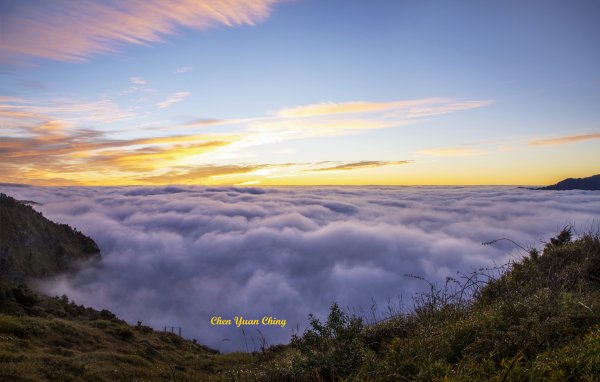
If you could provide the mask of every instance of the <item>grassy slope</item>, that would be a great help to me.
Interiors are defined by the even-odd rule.
[[[142,324],[132,326],[118,319],[108,310],[99,311],[74,304],[65,297],[53,298],[37,295],[25,286],[3,281],[0,285],[0,381],[157,381],[161,380],[186,381],[223,380],[222,374],[231,368],[243,369],[242,365],[251,364],[256,360],[249,354],[234,354],[222,355],[215,351],[173,334],[158,332]]]
[[[361,320],[347,315],[334,304],[326,323],[312,318],[310,330],[300,337],[293,338],[291,346],[274,358],[259,364],[251,373],[259,380],[284,381],[288,380],[409,381],[598,381],[600,376],[600,241],[597,235],[586,235],[572,242],[568,232],[564,231],[547,245],[542,254],[532,250],[527,258],[511,265],[491,279],[487,270],[467,275],[460,283],[449,282],[454,288],[434,289],[417,299],[414,311],[407,315],[397,315],[375,325],[364,326]],[[462,291],[472,296],[465,299]]]

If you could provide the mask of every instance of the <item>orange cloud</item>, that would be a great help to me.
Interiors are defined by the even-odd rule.
[[[1,140],[0,145],[0,156],[6,162],[0,167],[1,171],[0,180],[13,182],[17,179],[24,180],[37,179],[41,182],[45,179],[56,178],[67,179],[88,184],[140,184],[137,180],[141,176],[185,163],[186,159],[196,157],[230,144],[226,141],[188,142],[184,144],[170,144],[159,146],[146,146],[136,149],[123,147],[142,142],[142,140],[118,141],[109,141],[96,138],[81,142],[81,135],[77,136],[57,137],[14,140]]]
[[[37,179],[53,178],[60,179],[94,179],[93,173],[102,174],[100,178],[120,179],[125,176],[139,176],[141,172],[153,172],[161,168],[185,163],[188,158],[193,158],[233,143],[240,138],[230,134],[192,134],[123,139],[116,139],[112,133],[79,127],[81,123],[100,122],[118,120],[124,116],[119,114],[119,108],[108,99],[90,103],[65,102],[57,105],[49,104],[40,105],[26,100],[2,97],[0,107],[0,124],[3,128],[0,134],[0,156],[4,163],[2,179],[12,179],[19,176]],[[82,174],[88,174],[86,178]]]
[[[591,133],[587,134],[572,135],[552,138],[535,139],[530,141],[529,144],[531,146],[543,146],[560,145],[573,143],[591,140],[600,139],[600,133]]]
[[[220,166],[211,164],[192,167],[180,167],[172,169],[162,174],[142,177],[137,178],[140,182],[150,184],[198,184],[212,177],[228,175],[237,175],[246,174],[263,168],[266,165],[230,165]]]
[[[348,163],[341,164],[336,166],[320,168],[309,170],[306,172],[321,171],[338,171],[343,170],[343,171],[359,169],[367,168],[371,168],[392,165],[396,165],[407,164],[412,161],[402,160],[404,161],[364,161]]]
[[[136,109],[122,109],[109,98],[87,103],[56,99],[42,103],[7,97],[0,97],[0,124],[3,128],[0,138],[0,155],[4,163],[0,168],[0,180],[31,179],[56,184],[72,179],[85,184],[124,184],[189,182],[196,183],[203,179],[210,183],[242,183],[286,177],[327,176],[326,171],[337,171],[336,178],[342,178],[347,171],[405,164],[409,161],[359,161],[346,163],[334,162],[315,164],[300,163],[272,165],[262,163],[249,165],[229,162],[256,156],[249,147],[299,139],[360,133],[369,130],[396,127],[416,123],[428,116],[485,106],[490,101],[455,101],[450,99],[434,98],[378,103],[372,102],[329,103],[300,106],[261,117],[226,120],[203,119],[177,126],[164,125],[159,128],[143,130],[131,123],[127,132],[113,122],[140,118]],[[420,153],[432,155],[475,155],[473,150],[462,147],[424,150]],[[207,126],[233,126],[227,133],[187,134],[170,135],[172,131],[190,130],[195,132]],[[132,81],[142,85],[143,80],[136,78]],[[208,162],[212,165],[191,166]],[[136,137],[143,132],[147,137]]]
[[[175,34],[179,28],[206,29],[221,25],[231,27],[243,25],[253,25],[269,16],[273,6],[279,0],[186,0],[102,1],[80,1],[58,0],[44,4],[20,3],[3,10],[2,29],[2,39],[0,39],[0,56],[7,60],[17,60],[23,57],[38,57],[62,61],[81,62],[96,54],[114,52],[127,44],[144,45],[162,40],[163,36]]]
[[[180,160],[184,158],[199,155],[229,144],[229,142],[223,141],[208,141],[198,143],[182,145],[175,145],[163,147],[148,147],[136,150],[113,150],[90,155],[90,159],[88,164],[102,164],[108,167],[115,169],[140,172],[147,171],[152,171],[175,164]]]
[[[36,105],[22,100],[6,99],[7,103],[0,106],[0,123],[3,127],[0,139],[0,155],[2,162],[0,179],[12,182],[25,179],[40,184],[67,184],[71,179],[71,184],[82,182],[88,184],[108,184],[116,182],[131,184],[131,180],[145,172],[152,172],[168,166],[178,165],[186,160],[230,144],[237,139],[235,135],[217,134],[161,136],[148,138],[116,139],[112,138],[105,132],[79,128],[76,122],[83,121],[110,119],[116,118],[98,112],[105,110],[95,104],[67,104],[57,107],[61,115],[71,117],[66,119],[45,113],[51,106]]]

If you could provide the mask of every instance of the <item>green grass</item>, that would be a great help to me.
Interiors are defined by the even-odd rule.
[[[219,373],[224,373],[232,366],[253,362],[254,358],[248,354],[233,354],[223,355],[213,350],[170,333],[157,332],[141,323],[134,326],[120,320],[108,311],[99,311],[74,304],[65,297],[53,298],[37,295],[25,286],[7,282],[0,282],[0,380],[15,381],[141,381],[170,380],[174,381],[223,380]]]

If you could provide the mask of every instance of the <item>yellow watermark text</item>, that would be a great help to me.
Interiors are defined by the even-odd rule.
[[[249,319],[242,316],[234,316],[233,319],[227,319],[220,316],[213,316],[210,320],[210,324],[214,326],[229,326],[234,325],[238,328],[242,326],[278,326],[283,328],[287,325],[287,320],[278,318],[271,316],[264,316],[260,319]]]

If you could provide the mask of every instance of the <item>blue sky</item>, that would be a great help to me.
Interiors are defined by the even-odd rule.
[[[383,1],[203,1],[204,6],[181,0],[162,10],[159,2],[124,2],[121,7],[111,2],[29,2],[3,4],[0,87],[3,170],[1,181],[43,184],[151,184],[156,183],[227,184],[537,184],[553,182],[567,176],[586,176],[598,172],[600,141],[600,93],[599,4],[594,1],[507,1],[503,2]]]

